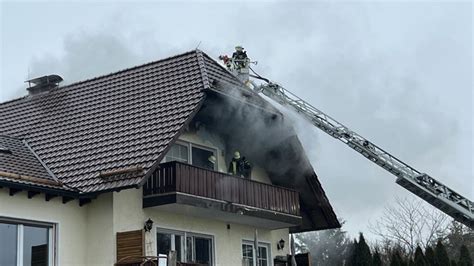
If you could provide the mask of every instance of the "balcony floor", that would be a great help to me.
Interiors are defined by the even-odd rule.
[[[283,213],[266,210],[244,205],[213,199],[197,196],[179,192],[171,192],[163,194],[145,196],[143,199],[143,207],[166,211],[169,212],[222,221],[224,222],[248,225],[272,230],[300,225],[302,221],[302,217]]]

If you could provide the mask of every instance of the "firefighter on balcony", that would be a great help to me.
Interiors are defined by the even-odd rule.
[[[240,152],[235,150],[234,155],[229,165],[228,169],[228,173],[234,175],[238,175],[239,171],[239,162],[241,157],[240,156]]]
[[[251,173],[252,167],[249,161],[244,157],[242,157],[240,164],[241,168],[242,176],[247,179],[251,179]]]
[[[210,170],[215,170],[216,158],[214,155],[210,155],[212,156],[209,156],[207,161],[206,168],[208,168]]]
[[[251,164],[247,161],[245,157],[241,157],[239,151],[234,151],[234,156],[229,164],[228,173],[241,177],[243,177],[249,179],[251,178],[251,168],[252,170]]]

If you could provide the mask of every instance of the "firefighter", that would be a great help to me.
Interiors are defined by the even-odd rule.
[[[226,67],[230,70],[232,67],[232,63],[230,58],[226,55],[223,55],[219,56],[219,59],[223,61]]]
[[[251,175],[252,167],[249,161],[244,157],[243,156],[239,163],[241,174],[242,176],[247,179],[251,179]]]
[[[214,155],[212,155],[208,157],[206,168],[210,169],[211,170],[215,170],[216,158]]]
[[[240,156],[240,152],[235,150],[234,155],[229,165],[228,169],[228,173],[234,175],[238,175],[240,171],[239,170],[239,162],[241,158]]]
[[[248,58],[246,52],[242,46],[239,45],[235,47],[235,50],[237,50],[233,53],[232,58],[236,67],[239,69],[241,68],[245,68],[247,64]]]
[[[233,175],[234,175],[248,179],[251,179],[251,173],[252,167],[249,161],[244,157],[240,157],[240,152],[236,151],[229,165],[228,172]]]

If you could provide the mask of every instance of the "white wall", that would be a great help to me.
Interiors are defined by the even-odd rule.
[[[241,245],[243,239],[250,240],[254,240],[254,232],[255,228],[247,225],[230,224],[231,229],[227,229],[227,223],[219,221],[194,217],[161,211],[155,208],[150,208],[142,209],[142,189],[130,189],[118,193],[114,193],[114,228],[115,232],[141,229],[145,221],[150,217],[154,222],[154,226],[168,229],[205,234],[214,236],[215,253],[216,265],[242,265],[242,256]],[[269,243],[271,247],[271,259],[278,255],[285,255],[289,253],[288,244],[288,229],[272,230],[257,228],[259,241]],[[275,244],[281,239],[284,239],[287,244],[284,250],[278,251]],[[152,247],[156,255],[156,243],[153,242]],[[152,237],[153,241],[156,238]]]
[[[227,229],[227,223],[223,222],[161,211],[154,208],[142,209],[142,189],[131,189],[101,195],[85,206],[79,208],[77,199],[63,205],[60,198],[55,198],[46,203],[43,193],[31,199],[27,198],[26,192],[21,192],[9,197],[8,189],[0,189],[0,215],[13,218],[56,223],[58,227],[58,243],[57,248],[59,265],[114,265],[116,256],[115,243],[116,233],[126,231],[142,229],[145,221],[150,218],[155,222],[155,226],[164,228],[210,235],[214,236],[214,241],[216,265],[241,265],[242,254],[241,247],[242,239],[253,240],[255,228],[246,225],[230,224],[231,229]],[[288,245],[281,251],[277,251],[276,244],[282,238],[288,243],[288,229],[270,230],[258,228],[259,241],[269,243],[271,247],[271,257],[288,254]],[[152,254],[156,254],[156,245],[154,233],[146,237],[149,242],[147,248],[152,248]]]
[[[54,198],[47,202],[44,198],[44,194],[37,194],[33,199],[28,199],[26,192],[19,192],[13,196],[9,196],[8,189],[4,188],[0,190],[0,216],[4,216],[13,218],[47,222],[52,223],[57,223],[58,241],[57,245],[58,257],[60,265],[86,265],[87,229],[86,208],[78,206],[77,200],[63,204],[60,198]]]
[[[113,265],[116,261],[116,251],[115,232],[113,226],[114,217],[113,216],[113,197],[112,193],[100,194],[97,199],[93,200],[90,204],[86,205],[87,211],[87,231],[85,233],[87,237],[87,247],[86,249],[87,265]]]

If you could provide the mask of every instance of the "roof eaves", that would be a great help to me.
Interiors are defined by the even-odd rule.
[[[9,180],[0,180],[0,186],[8,188],[12,188],[29,191],[37,191],[42,192],[48,194],[53,194],[57,195],[70,197],[74,198],[78,198],[83,195],[81,195],[76,191],[71,191],[63,189],[60,187],[56,187],[50,186],[31,183],[20,183]],[[84,195],[85,198],[88,195]]]

